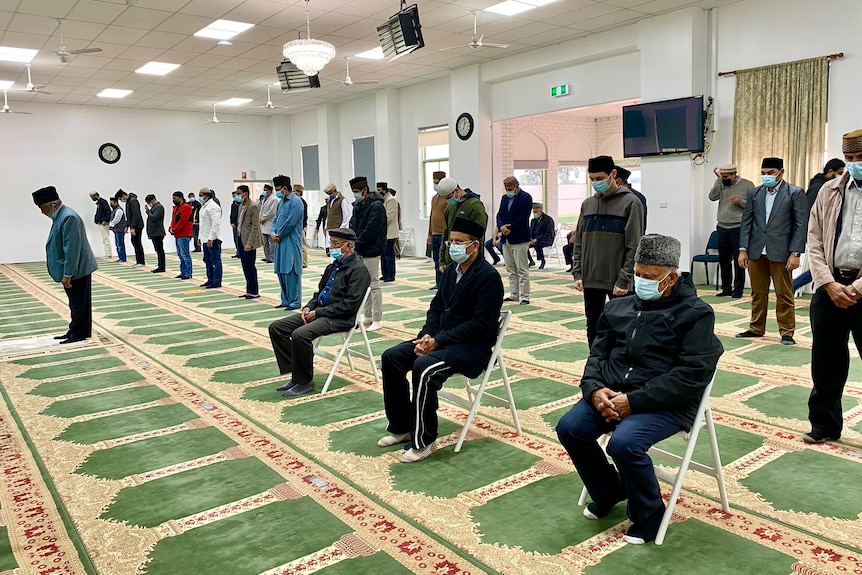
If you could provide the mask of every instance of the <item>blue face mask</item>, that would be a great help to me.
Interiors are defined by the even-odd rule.
[[[466,249],[471,244],[461,245],[455,244],[451,244],[448,248],[449,256],[450,254],[451,259],[457,263],[463,263],[468,260],[471,254],[467,254]]]
[[[648,301],[656,300],[662,297],[662,293],[659,289],[659,284],[667,278],[671,272],[668,273],[668,274],[659,280],[651,280],[635,276],[634,278],[635,292],[640,299]]]
[[[537,219],[539,218],[539,214],[535,213],[533,213],[532,216],[533,219]]]
[[[846,169],[854,180],[862,180],[862,162],[846,162]]]
[[[337,198],[337,194],[334,194],[329,196],[330,200],[333,201]]]
[[[455,205],[457,204],[459,200],[457,198],[453,197],[446,200],[448,205]]]
[[[339,260],[343,257],[343,254],[341,248],[331,248],[330,251],[330,256],[334,258],[334,260],[338,261]]]
[[[516,194],[516,191],[506,191],[505,193],[508,199],[509,198],[514,198]]]
[[[778,181],[776,176],[772,175],[762,175],[761,178],[762,184],[767,187],[772,188],[776,186]]]
[[[610,189],[610,183],[606,180],[602,180],[596,181],[591,182],[591,186],[596,193],[600,195],[603,194]]]
[[[233,201],[237,203],[242,203],[243,201],[243,197],[238,195],[233,197]]]
[[[275,194],[278,199],[283,199],[284,195],[281,191],[276,191]]]
[[[435,192],[438,190],[438,184],[433,184],[433,188]]]
[[[353,195],[356,202],[360,202],[363,201],[364,197],[362,193],[358,193],[354,192]]]

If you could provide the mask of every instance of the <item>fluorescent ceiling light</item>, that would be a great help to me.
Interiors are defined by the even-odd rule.
[[[207,38],[211,38],[219,40],[227,40],[253,27],[253,24],[220,19],[199,31],[194,34],[194,36]]]
[[[219,105],[226,106],[236,106],[254,101],[250,98],[230,98],[230,99],[220,102]]]
[[[164,63],[152,61],[137,69],[135,73],[153,75],[165,75],[181,66],[178,64]]]
[[[514,0],[507,0],[487,8],[484,10],[486,11],[507,16],[511,16],[534,9],[535,6]]]
[[[96,95],[99,97],[108,98],[122,98],[132,93],[132,90],[116,89],[106,89]]]
[[[531,6],[540,7],[551,3],[557,0],[517,0],[518,2],[533,5]]]
[[[0,61],[5,61],[25,63],[30,63],[38,51],[39,50],[26,49],[0,46]]]
[[[14,85],[14,81],[8,81],[0,80],[0,90],[6,90],[10,89]]]
[[[383,48],[379,46],[375,48],[355,55],[355,57],[360,58],[375,60],[379,60],[384,58]]]

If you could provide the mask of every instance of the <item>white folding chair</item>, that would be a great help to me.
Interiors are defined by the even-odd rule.
[[[468,398],[467,400],[444,389],[438,392],[438,397],[445,399],[469,410],[469,414],[463,427],[454,451],[459,452],[483,398],[505,407],[509,407],[517,433],[521,435],[521,429],[513,396],[502,354],[502,343],[511,315],[510,309],[501,312],[498,322],[497,339],[491,356],[485,369],[481,375],[481,383],[477,386],[472,386],[469,377],[463,376]],[[507,399],[486,392],[485,390],[491,375],[496,368],[500,370],[507,395]]]
[[[558,265],[562,266],[563,264],[562,255],[563,257],[562,248],[567,244],[568,240],[567,235],[569,231],[575,229],[574,224],[561,223],[556,230],[554,241],[549,252],[548,257],[556,255],[558,261]]]
[[[647,453],[680,466],[676,474],[655,466],[656,477],[673,486],[669,501],[661,522],[655,542],[657,546],[663,543],[686,473],[689,468],[699,471],[716,479],[718,486],[722,509],[726,512],[730,511],[713,418],[710,405],[710,396],[715,377],[713,373],[713,378],[704,391],[692,428],[690,432],[681,431],[675,435],[682,437],[686,444],[685,453],[681,456],[653,446]],[[692,457],[700,430],[706,428],[712,453],[713,463],[711,467],[692,461]],[[604,451],[613,433],[607,433],[598,441]],[[586,505],[588,494],[584,486],[577,504]]]
[[[399,241],[401,245],[401,252],[402,256],[408,255],[407,254],[408,245],[410,252],[410,256],[416,256],[414,241],[413,243],[413,227],[408,228],[404,228],[399,231]]]
[[[369,287],[362,301],[353,326],[348,332],[336,332],[316,339],[313,344],[314,354],[334,362],[333,366],[322,389],[321,394],[326,393],[335,375],[341,361],[346,356],[351,370],[355,371],[353,356],[365,359],[370,363],[375,381],[379,381],[378,372],[364,323],[365,316],[364,312],[366,304],[372,289]],[[337,354],[333,354],[319,347],[321,339],[331,336],[340,336],[342,344]],[[349,348],[353,336],[357,331],[361,334],[366,352],[365,354]]]

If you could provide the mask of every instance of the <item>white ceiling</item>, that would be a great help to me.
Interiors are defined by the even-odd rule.
[[[284,93],[274,87],[272,100],[280,109],[266,110],[266,86],[278,81],[274,68],[282,61],[282,45],[305,30],[305,0],[131,0],[128,7],[126,0],[0,0],[0,45],[40,50],[32,63],[33,83],[44,84],[46,93],[9,92],[11,101],[53,102],[173,110],[207,110],[214,103],[233,97],[255,98],[252,103],[229,110],[233,113],[260,114],[294,114],[322,104],[346,102],[385,87],[398,88],[446,76],[451,70],[520,53],[627,25],[648,17],[691,6],[708,8],[740,0],[560,0],[510,18],[487,12],[479,13],[479,31],[489,41],[511,44],[509,49],[472,49],[467,47],[440,52],[436,49],[469,42],[472,33],[472,10],[487,8],[500,0],[417,0],[426,47],[396,61],[351,59],[351,76],[354,81],[378,80],[378,84],[343,87],[339,82],[345,77],[345,57],[377,47],[376,27],[399,10],[399,0],[310,0],[311,36],[333,43],[339,56],[320,73],[322,88],[302,93]],[[253,23],[255,27],[235,37],[231,47],[217,47],[215,40],[193,37],[194,33],[219,18]],[[79,55],[64,66],[53,52],[59,44],[57,18],[64,18],[63,33],[67,50],[101,47],[102,53]],[[151,60],[180,64],[180,68],[163,77],[139,75],[133,71]],[[27,81],[25,65],[0,61],[0,80],[13,80],[22,89]],[[134,93],[120,100],[95,97],[104,88],[132,89]]]

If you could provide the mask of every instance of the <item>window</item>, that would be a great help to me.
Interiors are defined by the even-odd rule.
[[[319,149],[317,145],[301,146],[302,175],[304,187],[309,190],[320,190]]]
[[[557,217],[559,223],[575,223],[580,213],[581,204],[589,196],[589,186],[586,163],[576,165],[563,165],[558,167],[558,194]]]
[[[374,186],[376,181],[375,164],[375,144],[373,135],[368,137],[353,139],[353,176],[363,176],[367,178],[370,190],[375,190]]]
[[[422,219],[430,219],[431,203],[435,193],[433,186],[433,172],[442,171],[449,174],[449,152],[448,125],[419,129],[419,142],[422,177]]]
[[[522,189],[530,194],[534,202],[540,202],[545,204],[547,193],[547,169],[513,169],[513,175],[518,181]]]

